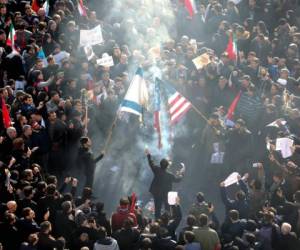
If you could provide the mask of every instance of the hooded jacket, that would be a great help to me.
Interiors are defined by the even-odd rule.
[[[105,238],[100,240],[99,240],[95,242],[93,250],[119,250],[119,247],[117,241],[115,239],[108,237]]]

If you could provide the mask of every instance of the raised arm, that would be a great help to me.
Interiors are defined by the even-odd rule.
[[[147,154],[148,163],[153,173],[154,172],[155,172],[156,167],[153,161],[150,153],[149,150],[146,149],[145,152],[146,156]]]
[[[220,186],[221,198],[224,204],[227,208],[231,207],[231,206],[233,202],[230,198],[229,200],[229,197],[228,197],[226,188],[223,181],[222,183],[221,181]]]
[[[247,199],[249,199],[249,190],[248,186],[243,179],[239,177],[239,181],[238,182],[242,191],[245,193]],[[246,176],[245,180],[247,180],[247,179],[249,175],[247,173]]]
[[[176,204],[173,206],[171,206],[172,214],[172,218],[173,220],[169,223],[168,228],[168,230],[175,233],[182,219],[182,212],[180,204],[180,199],[181,198],[177,197]]]

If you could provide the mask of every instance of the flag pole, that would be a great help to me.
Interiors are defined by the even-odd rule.
[[[212,126],[206,116],[193,104],[191,103],[193,102],[189,101],[191,105],[191,106],[196,113],[203,119],[204,119],[206,123],[210,126],[218,133],[219,133],[219,131],[216,127]],[[184,96],[185,95],[180,94],[187,100],[190,100],[188,99]],[[173,87],[176,89],[174,86]]]
[[[201,117],[209,124],[209,121],[203,113],[190,102],[191,104],[191,106],[197,114]]]
[[[197,114],[209,124],[209,121],[203,113],[193,104],[191,103],[193,102],[189,101],[191,105],[191,106]],[[180,95],[186,99],[186,100],[190,100],[184,96],[184,95],[180,93]],[[176,91],[178,90],[171,84]]]
[[[116,125],[118,119],[119,109],[118,109],[115,116],[113,121],[108,132],[108,133],[104,146],[104,150],[102,150],[106,153],[109,146],[111,142],[112,138],[113,130]]]
[[[190,102],[191,104],[191,106],[198,115],[205,120],[206,123],[214,129],[217,134],[221,133],[220,132],[217,128],[211,125],[211,124],[205,115],[197,108]]]

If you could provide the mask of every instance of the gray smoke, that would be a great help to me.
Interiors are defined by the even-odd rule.
[[[123,195],[127,195],[134,191],[139,195],[146,195],[152,176],[144,152],[145,148],[148,148],[158,162],[162,156],[172,158],[172,152],[173,142],[175,138],[186,134],[186,129],[183,125],[174,127],[170,129],[166,105],[162,100],[161,123],[163,148],[158,149],[158,143],[157,134],[153,129],[153,103],[150,103],[149,112],[145,117],[143,126],[132,126],[130,117],[128,121],[118,120],[117,125],[114,129],[111,143],[106,156],[103,161],[98,164],[95,175],[95,188],[103,194],[104,189],[106,197],[100,197],[100,199],[107,200],[113,199],[115,203]],[[171,0],[143,0],[139,1],[131,0],[113,0],[113,5],[111,13],[107,16],[107,20],[114,23],[114,27],[120,26],[124,32],[121,35],[132,52],[133,59],[129,67],[129,75],[132,76],[136,70],[138,66],[142,65],[144,70],[144,75],[147,82],[150,94],[150,100],[153,100],[154,81],[155,77],[162,77],[163,72],[161,66],[164,65],[164,59],[158,58],[148,51],[152,48],[158,48],[162,51],[161,47],[166,42],[175,37],[175,21]],[[98,134],[93,137],[94,143],[97,147],[104,144],[105,138]]]

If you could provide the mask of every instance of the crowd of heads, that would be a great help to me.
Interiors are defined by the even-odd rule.
[[[0,202],[0,249],[9,250],[75,249],[81,250],[119,249],[123,250],[144,249],[152,250],[167,249],[207,250],[216,249],[264,250],[299,249],[300,225],[300,160],[299,156],[300,134],[300,6],[298,1],[222,0],[195,0],[197,12],[190,14],[186,7],[188,1],[176,0],[165,1],[147,0],[138,2],[131,0],[118,1],[36,0],[32,1],[0,0]],[[215,207],[203,193],[199,192],[187,209],[186,226],[178,228],[183,216],[179,200],[157,220],[146,218],[141,207],[135,204],[136,197],[122,197],[116,212],[111,217],[105,215],[103,203],[95,200],[91,183],[79,189],[84,180],[67,175],[76,169],[78,147],[89,152],[93,144],[90,138],[96,133],[106,135],[137,67],[144,68],[147,85],[153,86],[153,70],[159,71],[162,79],[172,83],[177,90],[185,95],[204,116],[208,117],[208,124],[193,114],[187,116],[184,122],[189,131],[201,131],[201,152],[203,168],[212,166],[211,155],[222,152],[226,155],[216,164],[224,167],[220,177],[218,172],[214,177],[216,181],[233,171],[247,175],[238,177],[238,190],[234,197],[223,181],[220,185],[221,198],[225,207],[225,220],[220,222]],[[80,30],[93,29],[100,24],[104,41],[91,47],[80,46]],[[207,53],[209,61],[197,69],[192,59]],[[108,55],[113,57],[114,66],[98,65],[96,60]],[[283,150],[276,142],[280,138],[291,139],[293,143]],[[169,165],[169,160],[162,160],[159,165],[166,170]],[[77,9],[82,3],[85,7],[86,15]],[[49,4],[49,9],[43,8],[45,2]],[[196,167],[192,175],[198,176]],[[234,109],[231,104],[238,99]]]

